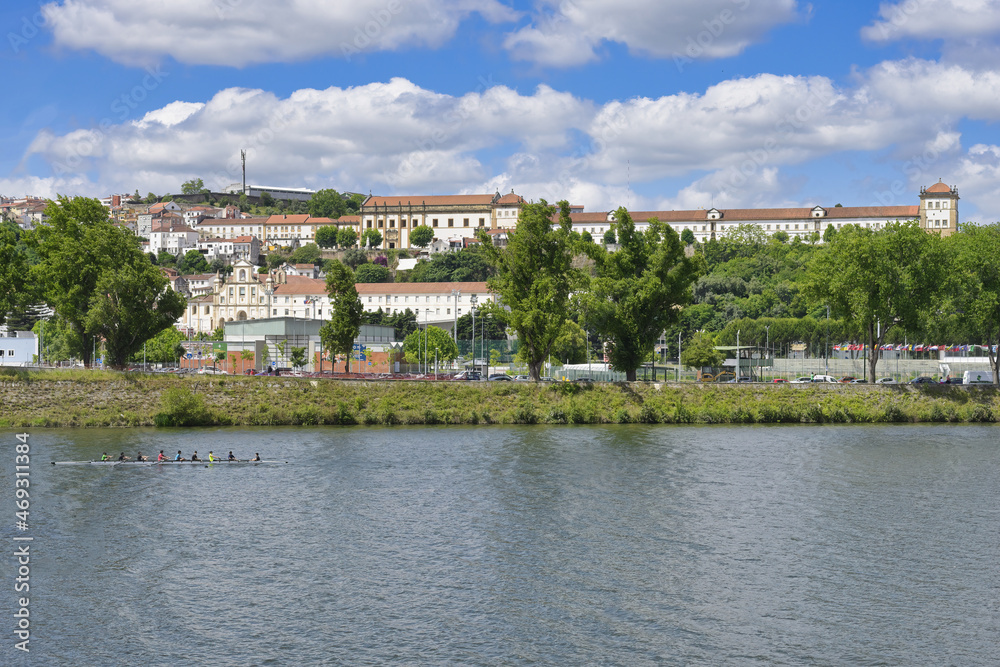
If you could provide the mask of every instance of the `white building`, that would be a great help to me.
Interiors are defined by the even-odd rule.
[[[197,249],[198,233],[184,225],[154,227],[149,236],[149,252],[155,254],[165,251],[175,256],[179,256],[191,249]]]
[[[0,366],[26,366],[36,362],[38,353],[38,339],[33,332],[19,331],[17,332],[9,332],[0,338]]]

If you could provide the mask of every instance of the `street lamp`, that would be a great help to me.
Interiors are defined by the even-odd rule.
[[[473,369],[474,371],[476,366],[475,347],[475,320],[477,301],[478,303],[477,295],[473,294],[470,298],[472,321],[471,337],[472,341],[472,353]]]
[[[461,290],[452,290],[451,293],[455,298],[454,316],[453,337],[457,346],[457,312],[461,294]]]
[[[438,349],[436,346],[435,351],[435,380],[439,379],[438,378]]]

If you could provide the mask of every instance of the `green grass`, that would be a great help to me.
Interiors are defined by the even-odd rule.
[[[248,425],[595,424],[659,423],[666,424],[872,423],[913,422],[995,422],[1000,416],[1000,392],[991,387],[931,386],[799,385],[598,384],[586,386],[571,384],[336,381],[302,378],[183,376],[128,374],[76,370],[59,372],[20,372],[0,375],[0,396],[5,407],[1,427],[114,427]]]

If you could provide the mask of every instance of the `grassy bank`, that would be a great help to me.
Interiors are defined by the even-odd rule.
[[[991,388],[945,386],[786,385],[602,384],[587,386],[565,384],[362,381],[347,382],[301,378],[144,375],[78,371],[33,373],[4,371],[0,373],[1,427],[119,427],[219,425],[569,424],[624,423],[709,424],[748,423],[995,422],[1000,416],[1000,392]]]

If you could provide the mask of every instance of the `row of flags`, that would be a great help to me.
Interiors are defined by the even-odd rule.
[[[913,352],[935,352],[942,351],[959,353],[976,352],[983,352],[991,347],[987,345],[938,345],[916,344],[886,344],[878,348],[882,351]],[[862,344],[846,343],[833,345],[834,351],[864,351],[866,346]],[[997,346],[993,345],[992,350],[995,354],[997,351]]]

